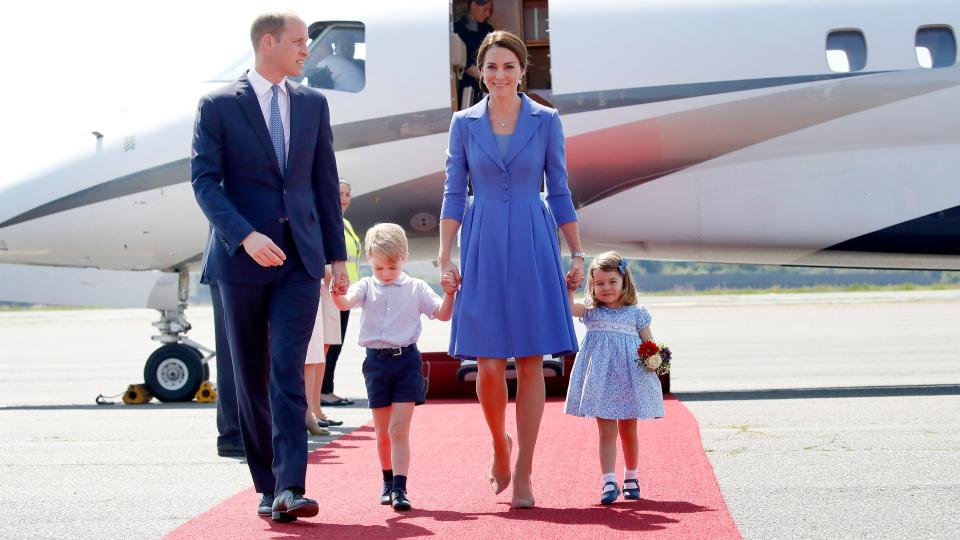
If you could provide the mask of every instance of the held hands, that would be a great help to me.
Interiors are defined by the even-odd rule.
[[[286,257],[283,251],[267,236],[255,231],[247,236],[241,243],[248,255],[262,267],[266,267],[281,266]]]
[[[332,264],[332,276],[330,290],[332,295],[342,296],[346,294],[350,285],[350,281],[345,261],[334,261]]]
[[[452,294],[458,290],[462,280],[458,269],[455,264],[448,260],[440,260],[439,264],[441,275],[441,286],[446,294]]]
[[[585,277],[584,266],[584,262],[582,258],[578,257],[571,258],[571,266],[565,278],[568,289],[575,290],[581,286]]]
[[[442,275],[441,282],[441,286],[445,294],[452,295],[456,293],[459,287],[457,282],[452,273],[448,272]]]

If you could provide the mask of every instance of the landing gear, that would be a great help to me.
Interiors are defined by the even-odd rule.
[[[164,402],[191,401],[203,382],[209,379],[210,373],[208,362],[216,353],[185,336],[192,327],[185,317],[189,288],[189,273],[185,270],[179,270],[178,295],[178,303],[176,309],[160,309],[161,319],[153,323],[160,333],[150,339],[164,343],[148,357],[144,369],[144,381],[155,397]]]
[[[201,352],[194,348],[180,343],[175,343],[162,346],[150,355],[144,368],[144,380],[152,392],[160,401],[168,402],[191,401],[202,383],[204,372]]]

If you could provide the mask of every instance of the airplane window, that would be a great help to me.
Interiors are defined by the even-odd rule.
[[[352,92],[360,92],[365,85],[365,64],[366,58],[365,31],[362,23],[337,23],[326,27],[310,44],[310,54],[304,64],[303,83],[315,88]]]
[[[957,45],[952,29],[945,26],[935,26],[918,28],[915,41],[917,58],[921,67],[928,68],[939,68],[952,66],[956,62],[957,56]]]
[[[867,52],[865,40],[861,30],[837,30],[829,33],[827,38],[826,53],[827,62],[830,69],[835,72],[849,72],[860,71],[866,66]]]

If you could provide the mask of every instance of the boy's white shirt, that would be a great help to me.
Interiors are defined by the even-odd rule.
[[[442,303],[442,299],[425,281],[402,274],[388,286],[374,277],[365,277],[350,286],[347,297],[355,298],[356,306],[362,308],[358,345],[368,348],[385,348],[411,345],[416,343],[422,330],[420,316],[425,315],[432,319]]]

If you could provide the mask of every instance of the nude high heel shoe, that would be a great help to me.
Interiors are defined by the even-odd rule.
[[[314,415],[310,414],[308,419],[305,421],[307,431],[312,435],[321,436],[327,436],[331,434],[330,430],[326,428],[319,425],[317,420]]]
[[[507,477],[499,477],[495,474],[494,467],[494,458],[491,458],[490,467],[488,474],[488,480],[491,488],[494,494],[498,494],[505,490],[510,483],[511,478],[511,474],[508,469]],[[506,434],[508,447],[507,462],[509,465],[512,452],[512,439],[509,434]]]

